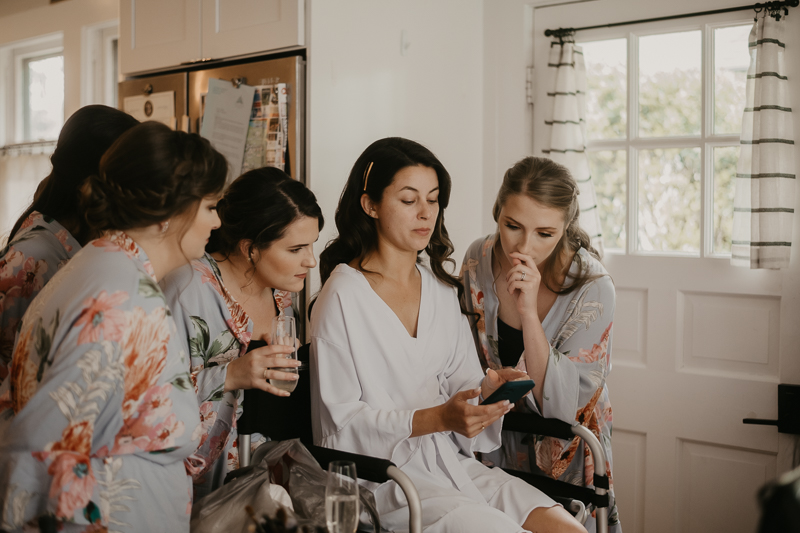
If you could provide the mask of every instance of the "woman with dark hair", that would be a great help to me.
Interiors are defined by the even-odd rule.
[[[512,369],[481,372],[467,320],[460,309],[457,292],[461,284],[444,268],[453,249],[443,220],[450,194],[450,176],[434,154],[416,142],[390,137],[371,144],[355,163],[341,197],[335,218],[339,235],[321,255],[322,289],[312,311],[311,332],[313,434],[317,445],[393,460],[414,482],[421,497],[423,529],[428,532],[457,531],[461,532],[582,531],[578,523],[562,508],[538,490],[500,470],[485,467],[474,458],[474,452],[499,448],[502,416],[511,408],[508,401],[476,406],[479,397],[487,397],[503,383],[525,375]],[[396,483],[367,484],[374,491],[383,526],[403,531],[408,517],[407,502]],[[423,250],[430,266],[423,264]]]
[[[286,392],[270,384],[269,379],[296,380],[298,375],[273,369],[297,366],[297,361],[286,361],[285,356],[293,349],[279,345],[268,345],[272,318],[279,314],[292,315],[290,292],[302,291],[309,267],[317,266],[312,249],[325,222],[313,192],[279,169],[267,167],[247,172],[233,182],[216,206],[222,224],[213,234],[203,258],[192,262],[192,268],[178,269],[162,281],[162,286],[182,332],[190,340],[191,378],[196,388],[203,425],[197,457],[204,461],[193,475],[195,498],[200,498],[223,484],[227,472],[238,468],[237,434],[235,424],[242,411],[242,389],[259,389],[278,396],[289,396]],[[254,442],[258,446],[260,437],[255,435]]]
[[[482,366],[489,369],[514,368],[526,372],[535,383],[533,390],[516,408],[571,423],[579,422],[594,432],[604,447],[608,459],[607,472],[611,478],[611,412],[606,381],[610,366],[612,326],[615,307],[614,286],[588,236],[579,226],[578,188],[568,169],[546,158],[526,157],[506,172],[493,209],[493,216],[498,226],[497,232],[475,241],[466,253],[461,270],[466,294],[464,305],[473,314],[472,329]],[[504,432],[502,449],[483,457],[501,466],[526,471],[541,471],[554,478],[581,485],[593,485],[594,468],[591,456],[578,438],[568,440]],[[620,533],[621,528],[612,490],[609,511],[609,531]],[[586,526],[594,532],[595,520],[589,520]]]
[[[40,183],[33,202],[16,222],[10,234],[7,246],[0,251],[0,384],[6,378],[16,334],[25,311],[42,288],[94,235],[80,215],[79,206],[80,189],[87,176],[97,173],[101,156],[121,134],[140,122],[120,110],[100,105],[90,105],[77,110],[66,122],[61,130],[52,159],[53,171]]]
[[[124,133],[102,157],[98,172],[83,183],[81,202],[88,229],[102,236],[88,243],[48,284],[25,314],[13,355],[8,379],[0,388],[0,529],[14,531],[37,529],[52,531],[188,531],[191,506],[191,482],[185,462],[195,451],[201,428],[196,399],[187,368],[185,338],[175,334],[176,326],[157,281],[172,270],[202,255],[211,231],[220,224],[214,206],[225,183],[227,161],[198,135],[173,131],[160,123],[146,122]]]

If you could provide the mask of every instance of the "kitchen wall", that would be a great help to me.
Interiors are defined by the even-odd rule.
[[[63,31],[65,82],[65,118],[69,116],[80,107],[81,97],[81,36],[83,27],[118,18],[118,0],[69,0],[53,4],[40,0],[1,0],[0,5],[0,47],[14,42]],[[38,6],[31,9],[31,5]]]
[[[483,2],[479,0],[344,0],[340,1],[310,0],[307,5],[309,48],[308,78],[309,82],[309,181],[321,204],[326,218],[326,226],[317,246],[318,253],[336,233],[333,217],[340,193],[355,159],[372,141],[389,136],[401,136],[416,140],[430,148],[441,160],[453,178],[453,190],[446,218],[459,265],[469,243],[483,232],[482,218],[485,213],[483,179],[483,117],[484,95],[483,72]],[[316,274],[312,282],[312,292],[319,288]],[[406,37],[406,49],[402,48],[402,35]]]

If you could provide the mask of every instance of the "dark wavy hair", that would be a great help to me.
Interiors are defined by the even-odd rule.
[[[247,172],[232,182],[222,198],[217,204],[217,212],[221,221],[221,226],[212,232],[206,251],[210,253],[221,253],[226,259],[235,252],[241,241],[249,241],[249,254],[254,250],[263,250],[282,237],[290,225],[301,217],[317,218],[320,231],[324,225],[324,218],[315,196],[304,184],[293,179],[282,170],[270,167],[264,167]]]
[[[322,286],[326,282],[336,265],[358,259],[362,269],[365,256],[377,248],[378,238],[375,220],[366,214],[361,205],[361,196],[366,193],[373,202],[380,203],[385,190],[393,181],[396,174],[405,167],[422,166],[433,169],[437,175],[439,187],[438,201],[440,208],[431,238],[425,251],[429,258],[431,270],[440,281],[457,289],[460,297],[463,290],[462,283],[445,269],[444,263],[456,264],[450,257],[454,250],[444,223],[444,212],[449,203],[451,188],[451,177],[437,157],[429,149],[414,141],[397,137],[392,137],[375,141],[359,156],[352,169],[339,201],[335,216],[335,221],[339,236],[328,243],[320,258],[320,272]]]
[[[567,168],[547,158],[530,156],[519,161],[509,169],[505,174],[493,208],[493,218],[497,223],[504,204],[510,196],[522,194],[544,206],[557,209],[563,213],[565,222],[565,231],[551,254],[544,262],[542,280],[547,288],[558,295],[568,293],[599,276],[589,274],[579,254],[575,254],[579,275],[569,286],[557,289],[558,270],[564,267],[556,262],[565,249],[574,253],[583,247],[597,259],[601,260],[600,253],[592,246],[590,236],[579,226],[579,190],[576,182]]]
[[[228,166],[225,158],[211,146],[209,142],[198,135],[175,131],[158,122],[145,122],[130,129],[113,144],[101,159],[98,172],[87,179],[81,188],[81,204],[87,226],[98,234],[108,230],[122,230],[145,227],[191,211],[196,212],[202,199],[219,193],[224,189]]]
[[[103,105],[89,105],[79,109],[66,121],[60,132],[55,150],[51,157],[52,171],[41,183],[30,206],[26,209],[14,225],[8,239],[10,243],[22,224],[32,212],[37,211],[58,221],[74,220],[77,225],[77,231],[74,237],[83,245],[95,236],[87,226],[79,210],[80,190],[81,186],[88,176],[98,173],[100,160],[108,148],[125,132],[140,123],[135,118],[119,110]]]

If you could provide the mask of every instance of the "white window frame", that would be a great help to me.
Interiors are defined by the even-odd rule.
[[[575,37],[577,43],[627,38],[627,138],[614,140],[587,140],[587,152],[606,150],[626,150],[626,250],[606,248],[606,253],[613,254],[723,259],[730,260],[730,253],[713,252],[714,186],[713,147],[739,146],[739,135],[713,134],[714,120],[714,29],[752,24],[752,16],[743,11],[740,18],[731,19],[730,14],[722,20],[713,16],[704,17],[688,23],[684,20],[669,21],[674,24],[642,25],[631,28],[622,27],[578,32]],[[638,42],[640,37],[697,30],[701,30],[701,127],[699,136],[639,137],[638,78],[639,73]],[[700,170],[700,219],[701,227],[698,252],[638,250],[638,150],[655,148],[700,148],[701,165]]]
[[[0,81],[0,125],[0,146],[29,142],[24,136],[24,108],[27,98],[25,83],[24,67],[27,61],[34,58],[63,54],[63,33],[59,32],[9,44],[0,48],[0,72],[2,72],[2,81]]]
[[[119,21],[115,19],[82,28],[82,62],[81,105],[100,104],[117,107],[117,94],[118,82],[121,81],[118,62],[114,62],[113,42],[119,39]]]

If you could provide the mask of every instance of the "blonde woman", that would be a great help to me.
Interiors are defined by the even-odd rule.
[[[507,170],[493,209],[498,232],[475,240],[465,255],[462,270],[466,309],[473,313],[472,330],[482,366],[489,369],[514,368],[526,372],[536,385],[532,392],[515,407],[572,423],[578,421],[594,432],[605,449],[611,474],[611,412],[606,381],[610,366],[612,327],[615,305],[615,292],[612,280],[600,262],[587,234],[580,228],[577,184],[566,168],[546,158],[527,157]],[[570,441],[504,432],[502,449],[485,456],[498,465],[524,471],[542,471],[549,476],[576,484],[592,484],[594,471],[591,456],[577,437]],[[609,531],[619,533],[621,529],[612,490],[609,512]],[[595,522],[591,520],[585,525],[594,532]]]

